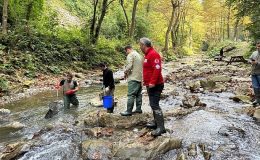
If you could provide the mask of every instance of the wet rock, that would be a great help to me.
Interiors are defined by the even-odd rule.
[[[218,93],[220,93],[225,91],[228,89],[224,86],[226,85],[220,84],[219,83],[217,84],[216,85],[214,90],[213,88],[213,92]]]
[[[165,137],[160,136],[154,140],[150,141],[147,145],[147,143],[144,144],[137,140],[134,140],[130,142],[127,144],[120,144],[118,147],[116,152],[115,153],[115,157],[117,157],[120,159],[152,159],[156,157],[157,155],[166,153],[167,152],[170,150],[177,149],[181,148],[182,144],[182,141],[178,139],[176,139]]]
[[[46,119],[51,118],[55,115],[59,113],[59,110],[60,112],[63,108],[63,103],[58,101],[53,102],[49,103],[49,109],[46,114],[45,117]]]
[[[211,158],[211,153],[207,151],[203,152],[204,159],[206,160],[210,160]]]
[[[208,88],[212,89],[216,86],[216,82],[215,81],[207,80],[200,80],[200,83],[201,87],[205,88],[203,89]]]
[[[248,115],[248,116],[253,117],[253,116],[255,112],[256,108],[252,106],[249,106],[247,107],[242,111]]]
[[[223,136],[230,137],[239,137],[244,138],[245,134],[245,131],[243,129],[233,126],[223,126],[219,129],[218,133]]]
[[[83,153],[83,159],[102,160],[108,160],[112,158],[112,155],[113,143],[109,141],[98,139],[96,140],[90,140],[84,141],[82,145]]]
[[[254,113],[253,116],[259,123],[260,121],[260,108],[258,108],[260,107],[256,108]]]
[[[219,82],[230,82],[231,81],[231,77],[230,76],[222,75],[219,75],[215,76],[209,78],[210,81]]]
[[[176,160],[187,160],[187,157],[183,152],[181,153],[177,156]]]
[[[188,148],[188,155],[191,156],[196,156],[197,154],[197,147],[195,143],[191,144]]]
[[[100,112],[94,112],[88,113],[88,114],[84,120],[84,124],[87,126],[96,126],[105,127],[122,128],[126,129],[138,126],[144,126],[150,118],[150,115],[146,113],[133,115],[134,116],[125,117],[120,115],[110,114],[109,114],[104,111]]]
[[[15,129],[21,129],[25,127],[25,125],[19,122],[12,122],[12,123],[7,125],[6,127],[8,128]]]
[[[182,117],[192,113],[192,112],[203,109],[205,107],[200,106],[196,106],[192,108],[185,108],[181,107],[174,109],[170,111],[168,111],[165,113],[164,114],[165,117]]]
[[[11,111],[9,109],[1,108],[0,111],[0,116],[3,115],[10,115]]]
[[[196,81],[194,82],[190,82],[186,84],[186,88],[190,89],[191,92],[195,92],[199,91],[199,90],[201,86],[200,81]]]
[[[229,98],[236,102],[242,102],[247,103],[251,103],[251,97],[244,95],[237,95],[233,97],[231,97]]]
[[[11,111],[7,109],[1,108],[0,111],[0,124],[6,122],[8,122],[10,118],[10,115]]]
[[[113,135],[114,129],[112,128],[107,128],[96,127],[89,129],[85,129],[84,131],[86,135],[98,138],[99,137],[108,137]]]
[[[24,143],[22,142],[16,142],[18,143],[9,144],[5,147],[3,152],[1,153],[0,154],[0,159],[3,160],[9,160],[14,159],[23,153],[22,151],[21,153]]]
[[[94,107],[102,107],[103,105],[103,103],[100,97],[96,97],[90,100],[90,105],[92,105]]]
[[[183,105],[181,105],[185,108],[191,108],[197,106],[206,106],[206,104],[200,102],[200,100],[198,96],[196,95],[184,95],[184,99],[182,101]]]

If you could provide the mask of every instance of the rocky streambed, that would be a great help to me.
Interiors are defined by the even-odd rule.
[[[155,138],[150,135],[150,130],[145,127],[145,123],[152,119],[146,91],[143,89],[143,114],[134,115],[130,117],[123,117],[118,114],[126,109],[126,95],[127,89],[126,82],[122,81],[116,87],[117,106],[113,114],[108,114],[101,106],[98,97],[100,86],[95,84],[95,80],[87,80],[88,85],[82,87],[78,95],[81,106],[68,110],[61,110],[50,119],[43,119],[47,112],[49,103],[56,100],[56,91],[47,91],[31,97],[4,106],[0,111],[0,155],[1,159],[40,159],[44,160],[57,159],[141,159],[192,160],[210,160],[229,159],[240,160],[249,159],[255,160],[260,159],[260,143],[259,108],[251,107],[252,93],[250,88],[249,65],[238,63],[227,66],[225,62],[216,62],[201,56],[196,56],[165,64],[163,69],[166,82],[160,104],[165,116],[165,125],[167,129],[167,133]],[[121,77],[123,72],[116,72],[115,77]],[[61,102],[62,97],[57,98]]]

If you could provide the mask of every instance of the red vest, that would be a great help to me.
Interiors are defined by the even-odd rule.
[[[152,47],[147,50],[147,51],[144,58],[143,69],[143,77],[144,85],[147,86],[150,84],[155,85],[159,84],[163,84],[164,83],[162,75],[162,70],[161,57]]]

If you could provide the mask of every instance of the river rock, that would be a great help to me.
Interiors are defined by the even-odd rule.
[[[210,81],[219,82],[230,82],[231,81],[231,77],[230,76],[222,75],[219,75],[215,76],[209,78]]]
[[[112,127],[115,128],[130,128],[138,126],[144,126],[150,118],[150,115],[146,113],[140,114],[136,114],[132,116],[126,117],[120,115],[110,114],[109,114],[104,111],[100,112],[94,112],[88,113],[88,114],[84,120],[84,124],[89,127],[90,126]]]
[[[3,152],[1,153],[0,154],[0,159],[3,160],[9,160],[14,159],[20,155],[23,148],[24,143],[22,142],[16,142],[18,143],[9,144],[5,147]]]
[[[216,84],[215,89],[213,89],[213,92],[218,93],[220,93],[227,90],[228,89],[224,86],[226,85],[220,84],[218,84],[220,83]]]
[[[95,107],[102,107],[103,106],[103,102],[101,101],[100,97],[96,97],[90,100],[90,105],[91,105]]]
[[[188,155],[191,156],[196,156],[197,154],[197,145],[194,143],[192,144],[188,147]]]
[[[201,86],[200,81],[196,81],[194,82],[193,80],[192,82],[188,82],[186,85],[186,88],[190,89],[191,92],[195,92],[199,91],[199,90]]]
[[[106,136],[104,137],[109,137],[113,135],[114,130],[113,128],[109,128],[105,127],[107,128],[97,127],[93,127],[95,128],[89,128],[84,130],[84,131],[86,135],[98,138],[98,137],[102,137]]]
[[[1,108],[0,111],[0,116],[3,115],[10,115],[11,111],[9,109]]]
[[[259,123],[260,121],[260,107],[256,108],[255,112],[254,112],[253,116]]]
[[[126,144],[121,143],[118,147],[116,152],[115,153],[115,157],[117,157],[120,159],[153,159],[158,155],[163,154],[171,150],[181,148],[182,144],[182,141],[179,139],[170,138],[161,136],[151,141],[147,144],[148,143],[143,144],[142,142],[138,140],[134,140]]]
[[[83,159],[100,160],[108,160],[112,158],[112,153],[113,143],[110,141],[100,139],[97,139],[93,140],[88,140],[83,142],[82,147]]]
[[[4,122],[8,122],[10,118],[10,115],[11,111],[7,109],[1,108],[0,111],[0,124]]]
[[[6,127],[14,129],[21,129],[25,127],[25,125],[19,122],[13,122],[9,124],[6,126]]]
[[[200,102],[200,100],[198,96],[196,95],[184,95],[184,99],[182,101],[183,105],[181,105],[185,108],[191,108],[197,106],[206,106],[206,104]]]
[[[251,97],[244,95],[237,95],[233,97],[231,97],[229,98],[236,102],[242,102],[247,103],[251,103],[250,99],[251,101]]]
[[[200,83],[201,87],[205,89],[206,88],[210,88],[211,89],[215,87],[216,86],[216,82],[215,81],[207,80],[200,80]]]

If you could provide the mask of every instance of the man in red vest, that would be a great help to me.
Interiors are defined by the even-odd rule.
[[[156,52],[152,46],[151,41],[147,38],[141,38],[140,41],[140,48],[145,55],[144,59],[143,68],[143,78],[144,86],[146,86],[148,95],[149,97],[149,101],[152,111],[153,111],[154,121],[151,122],[147,124],[147,127],[152,128],[156,129],[150,133],[154,136],[159,136],[163,133],[167,133],[166,132],[164,125],[164,120],[163,113],[159,105],[160,97],[161,94],[164,87],[164,81],[162,75],[162,71],[161,56]]]

